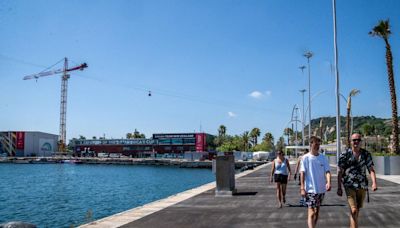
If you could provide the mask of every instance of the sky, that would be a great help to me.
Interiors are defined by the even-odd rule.
[[[332,68],[334,61],[332,1],[326,0],[241,0],[115,0],[111,1],[47,0],[0,0],[0,12],[0,131],[40,131],[59,135],[61,74],[44,77],[37,80],[21,80],[24,76],[48,70],[62,69],[62,59],[67,56],[70,68],[85,62],[90,66],[83,71],[73,71],[68,82],[67,129],[67,139],[80,136],[91,137],[121,138],[136,129],[148,137],[155,133],[180,133],[203,132],[216,135],[219,125],[225,125],[228,134],[235,135],[259,127],[262,135],[270,131],[276,139],[282,136],[284,128],[289,126],[294,105],[302,109],[302,96],[299,90],[308,88],[308,68],[302,73],[298,66],[307,65],[307,59],[302,55],[309,50],[315,54],[310,60],[311,92],[311,117],[336,116],[335,77]],[[362,92],[352,99],[352,116],[372,115],[383,118],[391,118],[391,107],[385,58],[385,45],[381,38],[368,36],[368,32],[381,20],[390,19],[392,35],[389,39],[394,57],[394,71],[397,89],[399,88],[400,40],[400,0],[357,0],[351,1],[337,0],[337,30],[339,61],[340,92],[346,97],[352,89],[358,89]],[[341,114],[345,115],[346,103],[341,99]],[[308,90],[305,94],[305,110],[308,105]]]

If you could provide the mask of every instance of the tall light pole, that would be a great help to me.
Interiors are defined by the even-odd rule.
[[[299,108],[295,104],[292,110],[292,113],[290,122],[289,123],[291,122],[292,124],[292,132],[293,130],[293,122],[295,122],[295,131],[294,129],[295,135],[295,157],[297,157],[297,149],[298,151],[297,146],[298,146],[297,133],[297,123],[302,121],[298,120],[298,110]]]
[[[297,123],[298,119],[297,121],[298,115],[298,109],[296,105],[295,111],[296,115],[295,116],[295,147],[296,145],[295,153],[296,158],[298,156],[297,149],[298,151],[297,147],[298,145],[297,134]]]
[[[304,92],[307,92],[305,91],[307,90],[303,89],[299,91],[302,93],[302,146],[306,145],[305,144],[305,140],[304,129],[305,125],[304,124],[305,118],[304,114],[305,116],[304,107]]]
[[[309,133],[308,131],[309,144],[310,146],[311,130],[311,84],[310,63],[310,59],[313,55],[314,54],[310,51],[307,51],[303,56],[307,58],[308,66],[308,92],[309,108],[308,112],[309,116]]]
[[[305,144],[305,136],[304,132],[305,124],[305,119],[304,102],[304,92],[308,91],[304,89],[300,90],[300,91],[302,94],[302,146],[306,145]],[[302,71],[302,76],[304,76],[304,69],[307,67],[303,65],[298,68]]]
[[[336,1],[332,0],[333,8],[333,21],[334,41],[334,52],[335,68],[336,88],[336,109],[337,113],[336,118],[336,125],[337,151],[337,162],[338,164],[341,147],[340,136],[340,103],[339,82],[339,78],[338,63],[338,59],[337,38],[336,17]]]

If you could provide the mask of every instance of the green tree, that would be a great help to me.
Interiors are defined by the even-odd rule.
[[[242,151],[249,151],[249,144],[250,136],[248,131],[244,131],[246,132],[243,132],[242,136],[241,134],[242,148],[241,146]]]
[[[368,123],[366,123],[362,125],[361,129],[364,136],[370,136],[374,131],[374,126]]]
[[[274,138],[272,134],[273,133],[268,132],[266,134],[265,132],[263,139],[263,143],[265,143],[266,144],[268,148],[267,147],[267,151],[272,151],[274,148]]]
[[[250,133],[250,136],[253,146],[257,145],[258,141],[258,137],[259,137],[261,133],[259,128],[253,128]]]
[[[283,151],[285,147],[284,138],[282,137],[280,137],[276,144],[276,150],[279,150],[277,151],[281,150]]]
[[[399,148],[399,138],[398,134],[399,132],[398,125],[397,102],[394,77],[393,66],[393,59],[392,54],[391,47],[389,43],[389,37],[391,33],[389,24],[389,20],[380,20],[376,26],[368,33],[373,36],[377,36],[383,39],[385,43],[386,51],[386,61],[388,74],[389,88],[391,97],[392,113],[392,121],[393,149],[396,154],[400,153]]]
[[[224,152],[231,152],[235,150],[236,150],[236,146],[235,145],[230,142],[232,141],[227,141],[225,142],[221,145],[222,146],[217,147],[217,151]]]
[[[346,122],[347,136],[346,138],[347,146],[349,149],[351,145],[350,142],[351,131],[350,126],[350,121],[351,105],[351,101],[352,97],[353,97],[360,93],[360,90],[356,89],[352,89],[349,94],[347,100],[347,111]]]
[[[227,132],[226,126],[222,125],[220,125],[218,129],[218,136],[224,137],[225,135],[226,137],[226,130]]]
[[[145,136],[142,132],[141,134],[136,128],[135,130],[132,137],[136,139],[139,138],[145,138]]]
[[[284,131],[284,133],[287,137],[287,143],[289,146],[290,142],[290,138],[293,134],[293,130],[290,128],[285,128]]]
[[[241,136],[236,135],[232,137],[230,136],[226,136],[226,140],[223,142],[221,146],[217,147],[217,151],[223,152],[227,152],[238,151],[243,150],[243,141]]]
[[[226,126],[222,125],[220,125],[218,129],[218,136],[214,138],[214,144],[218,147],[222,146],[224,143],[225,142],[228,140],[228,136],[226,134],[226,130],[227,132]]]
[[[258,144],[252,148],[252,151],[273,151],[274,149],[274,140],[273,136],[270,132],[266,132],[264,136],[261,143],[259,144]]]

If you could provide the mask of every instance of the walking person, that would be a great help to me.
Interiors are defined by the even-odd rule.
[[[345,189],[350,210],[350,228],[358,228],[358,217],[360,208],[362,208],[366,193],[368,193],[368,179],[366,175],[366,169],[368,169],[372,182],[371,190],[376,191],[377,189],[376,176],[371,154],[367,151],[361,148],[361,135],[356,133],[351,136],[351,148],[341,154],[338,163],[338,187],[337,194],[341,197],[343,193],[342,188],[342,182]]]
[[[301,180],[299,170],[300,170],[301,162],[302,159],[304,155],[306,155],[309,151],[310,150],[306,149],[303,155],[299,156],[297,161],[296,164],[295,172],[294,176],[294,180],[296,181],[298,176],[298,185],[301,185]],[[307,206],[305,202],[305,197],[301,196],[299,203],[300,206]]]
[[[316,227],[319,215],[320,207],[324,197],[326,191],[330,191],[331,187],[331,180],[330,167],[328,161],[324,155],[319,153],[321,139],[313,135],[310,139],[310,152],[303,156],[301,162],[300,171],[301,185],[300,192],[302,196],[306,198],[306,203],[308,207],[308,227],[312,228]]]
[[[297,161],[296,164],[294,178],[294,180],[296,180],[298,176],[298,185],[301,185],[300,175],[299,171],[301,163],[301,161],[304,155],[308,153],[309,152],[308,149],[306,149],[303,155],[299,156]]]
[[[278,153],[277,158],[273,160],[271,172],[270,181],[272,183],[274,178],[276,185],[276,191],[278,203],[278,207],[281,208],[284,203],[286,203],[286,189],[287,183],[290,178],[291,171],[290,169],[290,165],[288,159],[285,158],[282,151],[278,151]]]

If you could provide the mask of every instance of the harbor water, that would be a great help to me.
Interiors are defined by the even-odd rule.
[[[41,227],[73,227],[142,205],[214,181],[215,177],[209,169],[193,169],[162,166],[110,165],[103,165],[69,164],[0,164],[0,223],[12,221],[22,221],[31,223]]]

